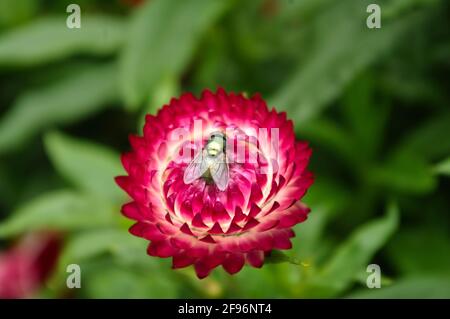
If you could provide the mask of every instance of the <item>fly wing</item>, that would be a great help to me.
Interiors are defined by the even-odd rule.
[[[210,172],[211,175],[216,185],[219,189],[219,190],[224,191],[227,187],[229,180],[229,172],[228,165],[226,162],[226,158],[223,152],[220,155],[215,158],[213,163],[209,166]]]
[[[204,150],[200,152],[197,155],[186,168],[184,173],[183,180],[185,184],[189,184],[191,183],[202,176],[207,170],[208,169],[208,165],[206,159],[206,151]]]

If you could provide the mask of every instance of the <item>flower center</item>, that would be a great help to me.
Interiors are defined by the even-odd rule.
[[[228,228],[236,214],[248,215],[263,198],[263,191],[269,181],[267,173],[269,164],[256,144],[251,145],[244,139],[237,139],[220,136],[211,136],[206,143],[199,143],[205,147],[194,152],[194,143],[190,143],[192,160],[183,159],[179,153],[171,160],[163,174],[163,195],[167,205],[168,211],[171,217],[194,228],[203,225],[210,228],[218,222],[224,231]],[[219,189],[225,178],[227,182],[225,189]],[[191,179],[185,177],[194,171],[198,176],[194,175]]]

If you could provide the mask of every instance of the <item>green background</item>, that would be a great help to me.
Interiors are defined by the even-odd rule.
[[[450,297],[450,133],[449,86],[450,54],[449,29],[450,4],[443,0],[414,0],[376,1],[382,9],[382,29],[368,29],[366,6],[375,1],[357,0],[260,0],[236,1],[204,0],[149,0],[136,7],[126,5],[124,1],[77,0],[81,8],[81,29],[66,28],[66,6],[73,1],[0,0],[0,249],[5,250],[21,235],[35,230],[55,229],[64,234],[64,246],[57,270],[35,297],[131,298],[216,297],[258,298],[403,297]],[[313,209],[307,221],[295,227],[294,247],[283,256],[276,256],[260,270],[247,267],[232,277],[219,268],[204,280],[197,280],[192,268],[174,271],[170,269],[170,261],[146,256],[146,242],[127,233],[130,222],[118,213],[127,196],[114,184],[113,177],[123,173],[118,155],[129,149],[127,138],[128,133],[140,133],[145,113],[153,113],[171,98],[189,90],[198,95],[205,87],[215,90],[219,85],[229,91],[260,92],[269,104],[293,118],[298,138],[309,141],[313,149],[311,168],[317,180],[303,200]],[[69,291],[65,288],[66,264],[78,263],[82,270],[82,288]],[[368,289],[366,266],[372,263],[381,265],[382,289]]]

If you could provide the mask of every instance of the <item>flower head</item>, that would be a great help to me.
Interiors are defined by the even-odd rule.
[[[290,238],[294,236],[291,227],[305,220],[310,209],[299,201],[313,182],[312,174],[306,170],[311,151],[306,143],[296,141],[292,121],[288,120],[285,113],[277,113],[274,109],[269,110],[263,99],[258,95],[248,98],[219,89],[216,94],[206,89],[199,100],[189,93],[171,101],[160,110],[156,116],[147,115],[142,137],[129,136],[133,151],[122,155],[122,162],[129,176],[116,177],[117,182],[134,200],[123,206],[122,213],[137,222],[129,229],[132,234],[149,240],[148,255],[173,258],[173,269],[193,265],[199,278],[206,277],[212,269],[220,265],[230,274],[240,271],[245,263],[255,267],[262,267],[265,255],[274,249],[291,249]]]
[[[45,281],[51,274],[55,266],[60,253],[61,237],[59,234],[51,232],[39,232],[28,234],[22,238],[16,246],[4,252],[0,252],[0,299],[4,298],[7,299],[28,298],[33,296],[43,285]]]

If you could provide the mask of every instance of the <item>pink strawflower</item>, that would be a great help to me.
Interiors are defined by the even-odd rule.
[[[60,252],[61,239],[58,234],[51,232],[41,232],[26,235],[15,247],[5,252],[0,253],[0,298],[6,298],[13,299],[31,297],[38,291],[54,269],[58,257]]]
[[[147,115],[142,137],[130,136],[130,141],[133,151],[122,156],[122,162],[129,175],[115,178],[117,182],[134,200],[122,207],[123,215],[137,222],[129,229],[132,234],[149,240],[148,255],[162,257],[172,257],[174,269],[194,265],[198,278],[204,278],[216,267],[220,265],[231,275],[240,271],[245,263],[258,268],[263,266],[265,255],[274,249],[290,249],[292,245],[289,239],[295,235],[291,227],[305,220],[310,210],[300,201],[313,181],[312,174],[306,169],[312,152],[307,143],[296,141],[292,121],[286,118],[286,113],[277,113],[275,109],[269,110],[264,100],[258,95],[249,98],[219,89],[215,94],[208,90],[204,91],[199,99],[188,93],[164,106],[156,116]]]

